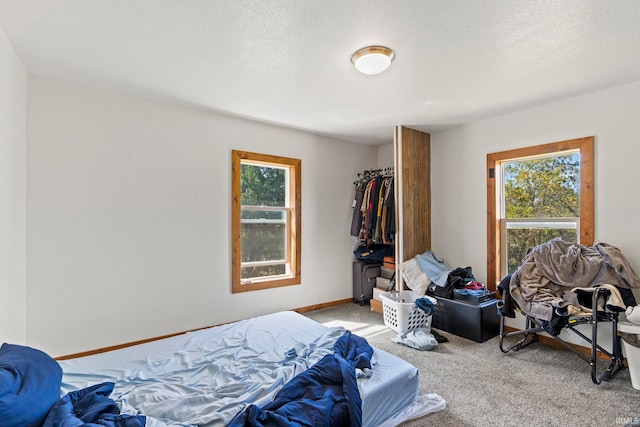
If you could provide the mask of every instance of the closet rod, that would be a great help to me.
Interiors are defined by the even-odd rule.
[[[356,185],[363,182],[379,176],[385,176],[394,175],[394,167],[386,167],[386,168],[366,170],[361,173],[357,173],[358,180],[353,183]]]

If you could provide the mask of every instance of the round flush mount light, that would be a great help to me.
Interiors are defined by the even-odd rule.
[[[381,73],[389,67],[395,56],[393,50],[383,46],[369,46],[358,50],[352,56],[351,60],[357,70],[368,75],[375,75]]]

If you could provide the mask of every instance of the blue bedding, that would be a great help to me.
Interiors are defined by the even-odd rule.
[[[0,347],[0,427],[183,427],[188,426],[225,427],[241,412],[236,425],[347,425],[371,427],[380,426],[394,417],[393,425],[416,415],[405,410],[416,405],[419,387],[416,367],[378,349],[372,349],[365,340],[339,327],[326,327],[294,312],[280,312],[105,353],[57,362],[41,351],[27,347],[5,344]],[[440,405],[421,415],[444,408],[442,398],[427,402]],[[375,369],[371,369],[371,357],[375,357]]]
[[[254,426],[258,427],[319,426],[347,426],[358,427],[362,425],[362,404],[356,380],[356,369],[371,369],[371,359],[373,351],[366,340],[347,331],[334,345],[334,353],[326,355],[317,363],[306,371],[297,375],[278,392],[272,402],[261,408],[255,405],[251,405],[231,422],[229,427],[245,427]]]
[[[338,395],[354,402],[362,401],[362,426],[378,427],[415,402],[419,392],[418,370],[409,363],[378,349],[357,350],[365,342],[354,336],[338,341],[346,332],[343,327],[323,325],[295,312],[279,312],[246,320],[95,355],[60,361],[64,373],[60,392],[64,394],[106,382],[114,382],[115,386],[109,397],[117,403],[122,414],[147,416],[146,427],[181,427],[188,426],[225,427],[252,404],[257,409],[274,411],[287,395],[282,389],[299,374],[310,369],[324,358],[337,352],[356,367],[358,395],[354,394],[353,381],[347,389],[337,390]],[[334,373],[342,366],[339,359],[327,360],[313,369],[324,375],[320,368],[327,362]],[[372,370],[367,369],[370,357],[374,358]],[[354,424],[359,424],[355,413]]]
[[[146,414],[148,427],[191,426],[221,427],[230,423],[237,414],[251,404],[261,407],[272,401],[279,390],[299,373],[304,372],[328,354],[332,354],[335,343],[344,333],[344,329],[326,327],[311,322],[313,329],[301,329],[295,325],[302,320],[311,321],[293,312],[260,317],[178,336],[168,341],[166,348],[163,342],[153,342],[125,349],[115,355],[107,353],[63,362],[63,391],[69,392],[107,381],[114,382],[115,386],[110,397],[118,403],[122,414]]]
[[[47,354],[34,348],[18,345],[3,343],[0,349],[0,427],[40,427],[50,408],[59,398],[62,374],[62,370],[58,363]]]
[[[108,397],[113,390],[114,383],[106,382],[69,393],[57,401],[50,410],[42,427],[144,427],[146,423],[146,416],[121,415],[118,405]]]

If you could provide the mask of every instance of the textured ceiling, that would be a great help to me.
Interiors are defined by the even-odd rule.
[[[96,87],[117,90],[169,102],[269,122],[362,143],[379,144],[392,142],[393,126],[401,124],[432,132],[489,116],[626,83],[640,80],[640,1],[630,0],[388,0],[25,0],[0,0],[0,24],[30,74]],[[377,76],[360,75],[353,67],[349,58],[358,48],[378,43],[395,49],[396,58],[390,69]]]

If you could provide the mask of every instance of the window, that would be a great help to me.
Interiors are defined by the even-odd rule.
[[[494,290],[500,279],[515,270],[530,248],[559,236],[566,241],[592,245],[594,232],[593,149],[593,137],[588,137],[496,153],[487,154],[488,184],[488,196],[487,281],[489,288]]]
[[[301,231],[301,160],[233,150],[232,155],[232,293],[292,285],[300,283]]]

